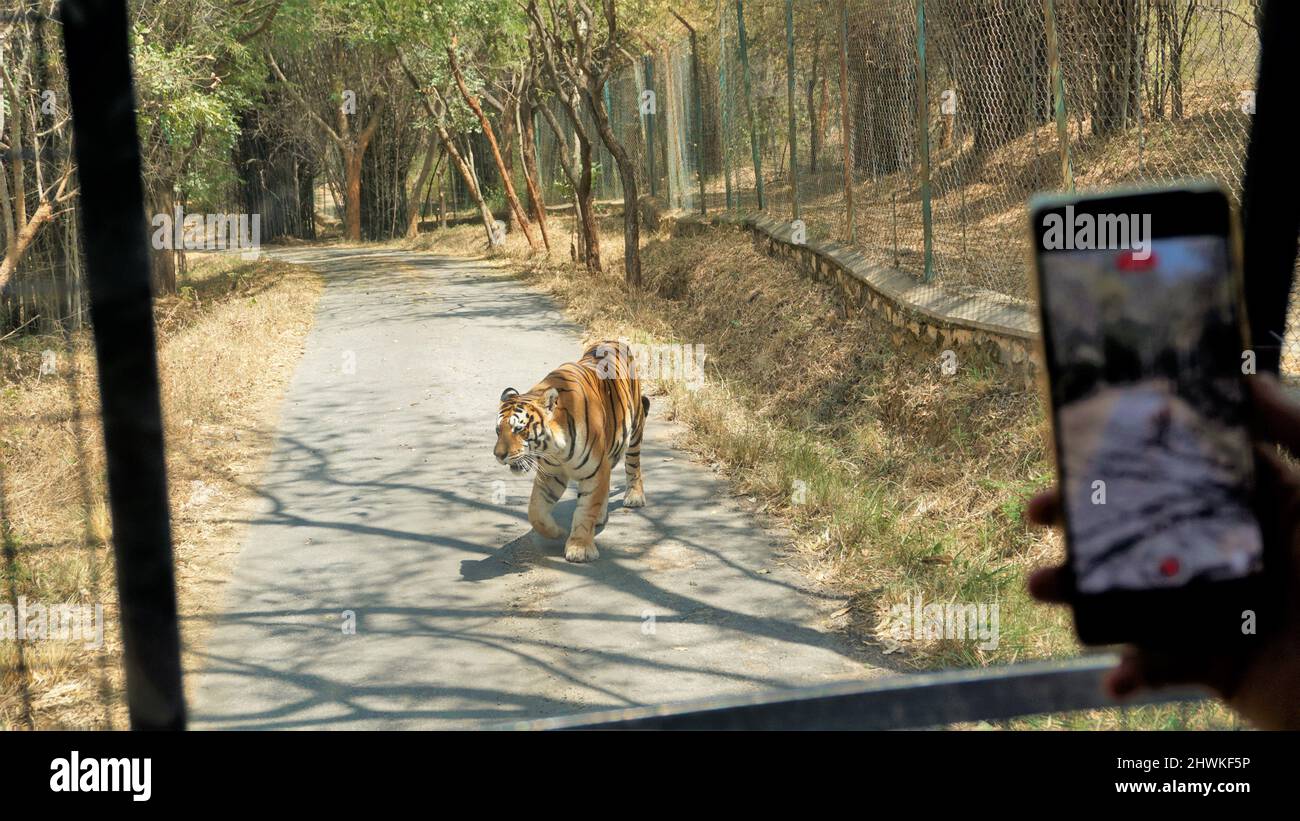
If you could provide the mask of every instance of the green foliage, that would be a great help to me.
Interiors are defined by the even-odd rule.
[[[200,203],[219,202],[235,179],[229,157],[239,134],[239,113],[251,107],[262,82],[263,72],[260,59],[232,36],[233,22],[222,15],[207,19],[205,25],[189,25],[186,9],[179,4],[173,8],[178,18],[158,16],[147,22],[137,19],[131,29],[140,134],[144,151],[146,179],[165,185],[169,183],[185,192],[190,199]]]

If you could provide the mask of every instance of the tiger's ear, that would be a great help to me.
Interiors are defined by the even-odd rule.
[[[509,387],[502,392],[500,399],[501,402],[505,402],[514,397],[519,395],[519,392],[513,388]]]
[[[559,392],[557,388],[552,387],[546,391],[543,397],[543,404],[547,412],[551,412],[558,402]]]

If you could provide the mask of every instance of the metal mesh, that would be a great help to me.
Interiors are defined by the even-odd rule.
[[[667,46],[647,44],[646,54],[608,85],[605,100],[636,158],[644,189],[674,208],[693,209],[696,168],[703,167],[707,206],[805,221],[808,238],[847,241],[872,263],[895,268],[965,299],[967,315],[1028,309],[1026,199],[1034,192],[1211,177],[1239,196],[1253,102],[1258,40],[1258,0],[924,0],[797,0],[787,3],[718,0],[710,20],[698,20],[705,139],[699,147],[692,123],[689,42],[670,35]],[[600,198],[620,196],[613,164],[600,147]],[[656,113],[636,115],[642,89],[656,92]],[[1063,117],[1056,114],[1057,64],[1063,96]]]
[[[64,643],[15,638],[18,618],[43,613],[48,634],[57,635],[55,613],[103,604],[112,579],[105,534],[96,525],[106,515],[103,467],[91,421],[98,412],[93,361],[80,330],[88,316],[78,212],[60,199],[55,183],[70,161],[71,142],[65,74],[51,69],[60,33],[45,3],[0,10],[0,172],[4,212],[0,218],[13,221],[0,235],[4,240],[28,224],[40,227],[0,290],[0,408],[0,605],[6,609],[10,630],[0,632],[0,729],[49,727],[53,717],[73,711],[86,726],[113,728],[116,699],[110,665],[113,648],[101,644],[69,658]],[[55,473],[31,480],[33,454],[45,448],[71,454]],[[16,401],[15,385],[40,403]],[[20,205],[15,180],[22,176],[24,201]],[[10,249],[0,244],[0,259]]]

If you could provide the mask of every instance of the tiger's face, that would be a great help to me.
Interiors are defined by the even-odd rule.
[[[497,438],[494,454],[498,462],[509,467],[512,473],[521,474],[531,470],[547,451],[567,447],[567,442],[562,428],[556,424],[554,417],[555,406],[558,400],[558,391],[552,387],[540,401],[525,399],[514,388],[507,388],[502,394],[496,429]]]

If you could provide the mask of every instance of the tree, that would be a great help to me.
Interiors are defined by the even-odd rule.
[[[566,0],[564,8],[559,8],[555,0],[547,0],[551,22],[549,26],[544,24],[534,4],[532,11],[537,31],[549,58],[548,69],[555,68],[561,93],[568,89],[576,91],[590,114],[603,142],[617,164],[623,189],[625,279],[632,287],[640,287],[642,282],[639,246],[639,220],[637,167],[626,149],[614,133],[602,91],[614,72],[631,59],[621,41],[626,32],[620,29],[614,0],[603,0],[603,17],[597,18],[585,4]],[[574,111],[571,120],[580,119]]]
[[[539,79],[545,79],[554,100],[559,101],[573,131],[577,146],[578,164],[576,168],[565,150],[558,152],[558,158],[574,192],[576,213],[580,226],[580,254],[590,272],[602,271],[598,225],[594,214],[592,143],[581,110],[580,91],[571,74],[559,69],[560,58],[535,0],[531,0],[527,8],[535,36],[530,42],[535,61],[540,63]],[[567,147],[567,139],[541,88],[533,92],[538,101],[537,110],[541,112],[558,144]]]
[[[272,2],[264,11],[222,7],[185,0],[163,0],[157,3],[140,4],[131,28],[145,194],[149,215],[172,214],[175,207],[188,201],[210,204],[223,198],[234,177],[230,160],[240,133],[241,113],[250,108],[264,84],[264,69],[248,45],[263,35],[280,6]],[[152,259],[154,289],[161,293],[174,292],[177,286],[177,260],[184,261],[183,249],[153,248]]]
[[[369,59],[371,71],[357,70],[355,77],[378,76],[381,81],[373,86],[367,105],[368,113],[360,129],[353,126],[360,109],[356,88],[348,88],[342,72],[334,72],[330,78],[330,99],[336,103],[333,107],[335,122],[332,126],[318,111],[316,105],[309,101],[297,83],[290,81],[281,69],[272,51],[268,48],[266,55],[269,65],[290,96],[298,102],[303,112],[320,127],[340,156],[343,174],[345,238],[352,241],[361,241],[361,179],[363,158],[380,123],[387,95],[384,83],[388,59],[381,57]],[[351,50],[339,40],[327,45],[312,64],[337,66],[357,65],[356,59],[347,53]],[[350,84],[358,87],[362,82]]]
[[[444,151],[456,168],[480,212],[481,219],[490,245],[495,245],[501,242],[495,231],[495,220],[483,197],[477,176],[466,156],[460,151],[448,126],[449,107],[444,96],[436,84],[423,84],[401,51],[396,52],[397,60],[410,85],[417,93],[421,104],[431,120],[432,127]]]
[[[0,259],[0,292],[4,289],[43,230],[67,209],[77,190],[71,183],[73,172],[67,111],[56,106],[52,98],[43,96],[42,91],[52,88],[47,78],[41,77],[46,65],[37,58],[41,50],[54,51],[53,32],[38,31],[32,19],[21,19],[9,23],[0,33],[0,113],[7,110],[8,118],[0,116],[0,123],[8,122],[0,132],[0,207],[0,232],[4,239],[4,251]],[[8,169],[3,159],[6,155],[10,160]]]
[[[453,35],[450,44],[447,48],[448,62],[456,86],[465,102],[478,119],[484,134],[492,150],[492,154],[502,178],[503,185],[507,199],[513,213],[531,248],[536,248],[529,221],[520,204],[513,185],[510,172],[507,168],[493,129],[479,102],[478,97],[470,92],[467,86],[456,55],[457,37]],[[510,151],[511,147],[508,142],[505,150]]]

